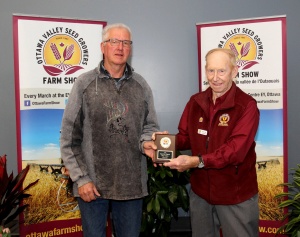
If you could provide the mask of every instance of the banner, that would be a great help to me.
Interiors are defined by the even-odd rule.
[[[70,90],[79,75],[96,67],[102,58],[100,47],[103,28],[107,22],[101,21],[55,18],[46,17],[13,15],[14,51],[16,108],[18,169],[23,169],[26,165],[30,165],[30,170],[23,185],[39,179],[38,184],[31,188],[28,193],[33,195],[24,202],[29,205],[22,216],[20,231],[20,237],[59,236],[82,236],[82,228],[80,220],[80,214],[76,200],[72,197],[67,177],[64,173],[64,167],[61,159],[59,142],[61,121]]]
[[[235,81],[238,87],[256,99],[260,113],[260,122],[256,138],[257,168],[259,191],[260,224],[259,228],[260,236],[274,236],[278,228],[282,224],[281,220],[284,215],[284,210],[278,208],[279,201],[274,198],[277,193],[284,192],[282,188],[277,187],[277,185],[287,181],[287,159],[287,91],[286,82],[287,78],[286,65],[286,20],[285,16],[270,17],[251,19],[245,19],[221,22],[207,23],[196,24],[197,32],[199,67],[199,90],[204,90],[209,86],[205,76],[205,55],[210,49],[217,48],[226,48],[230,49],[235,53],[239,70],[237,77]]]

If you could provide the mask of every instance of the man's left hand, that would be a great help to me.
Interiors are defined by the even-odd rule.
[[[169,162],[165,162],[163,165],[170,168],[171,169],[176,169],[180,172],[182,172],[188,170],[188,169],[197,167],[197,166],[199,163],[199,158],[196,156],[181,155],[176,158],[170,160]]]

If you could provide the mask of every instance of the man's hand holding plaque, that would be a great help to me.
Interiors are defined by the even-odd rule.
[[[174,158],[175,158],[176,152],[176,145],[175,147],[176,141],[176,136],[172,134],[156,134],[155,136],[155,140],[154,142],[157,147],[157,151],[156,149],[155,154],[153,161],[153,162],[158,163],[162,163],[167,162]]]

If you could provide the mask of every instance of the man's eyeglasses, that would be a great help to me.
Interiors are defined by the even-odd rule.
[[[207,69],[206,72],[208,76],[214,76],[216,72],[218,76],[223,76],[225,75],[227,71],[223,69],[213,70],[215,69]]]
[[[102,42],[110,42],[110,45],[113,46],[120,46],[118,45],[122,42],[124,47],[129,47],[127,48],[131,47],[132,43],[132,41],[128,40],[121,40],[113,38],[112,39],[108,39],[108,40]]]

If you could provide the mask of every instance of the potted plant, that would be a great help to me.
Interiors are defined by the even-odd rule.
[[[278,229],[277,234],[282,233],[287,234],[292,237],[300,237],[300,166],[298,163],[297,168],[292,168],[293,172],[291,173],[292,177],[292,181],[291,183],[287,183],[279,184],[279,186],[283,186],[288,191],[285,191],[281,193],[276,195],[275,198],[277,198],[281,200],[280,204],[279,205],[280,208],[288,208],[288,212],[284,216],[282,220],[284,224]]]
[[[0,228],[0,237],[9,237],[11,236],[10,232],[10,229],[8,228],[3,228],[1,225]]]
[[[154,167],[151,159],[148,159],[148,181],[149,195],[144,198],[142,223],[141,232],[141,236],[154,236],[165,237],[169,233],[172,217],[176,220],[178,219],[178,208],[182,208],[186,213],[189,209],[189,201],[188,192],[186,186],[189,182],[189,171],[181,172],[167,168],[163,166]]]
[[[6,166],[7,158],[6,160],[6,155],[2,155],[4,156],[0,156],[0,184],[1,182],[0,189],[0,236],[5,237],[10,236],[10,233],[7,233],[8,228],[3,228],[6,227],[11,228],[12,221],[29,205],[27,204],[23,206],[22,202],[24,199],[30,197],[31,195],[26,193],[27,190],[38,182],[38,180],[29,184],[23,189],[23,182],[29,170],[29,165],[24,169],[15,177],[13,177],[13,171],[8,177]]]

